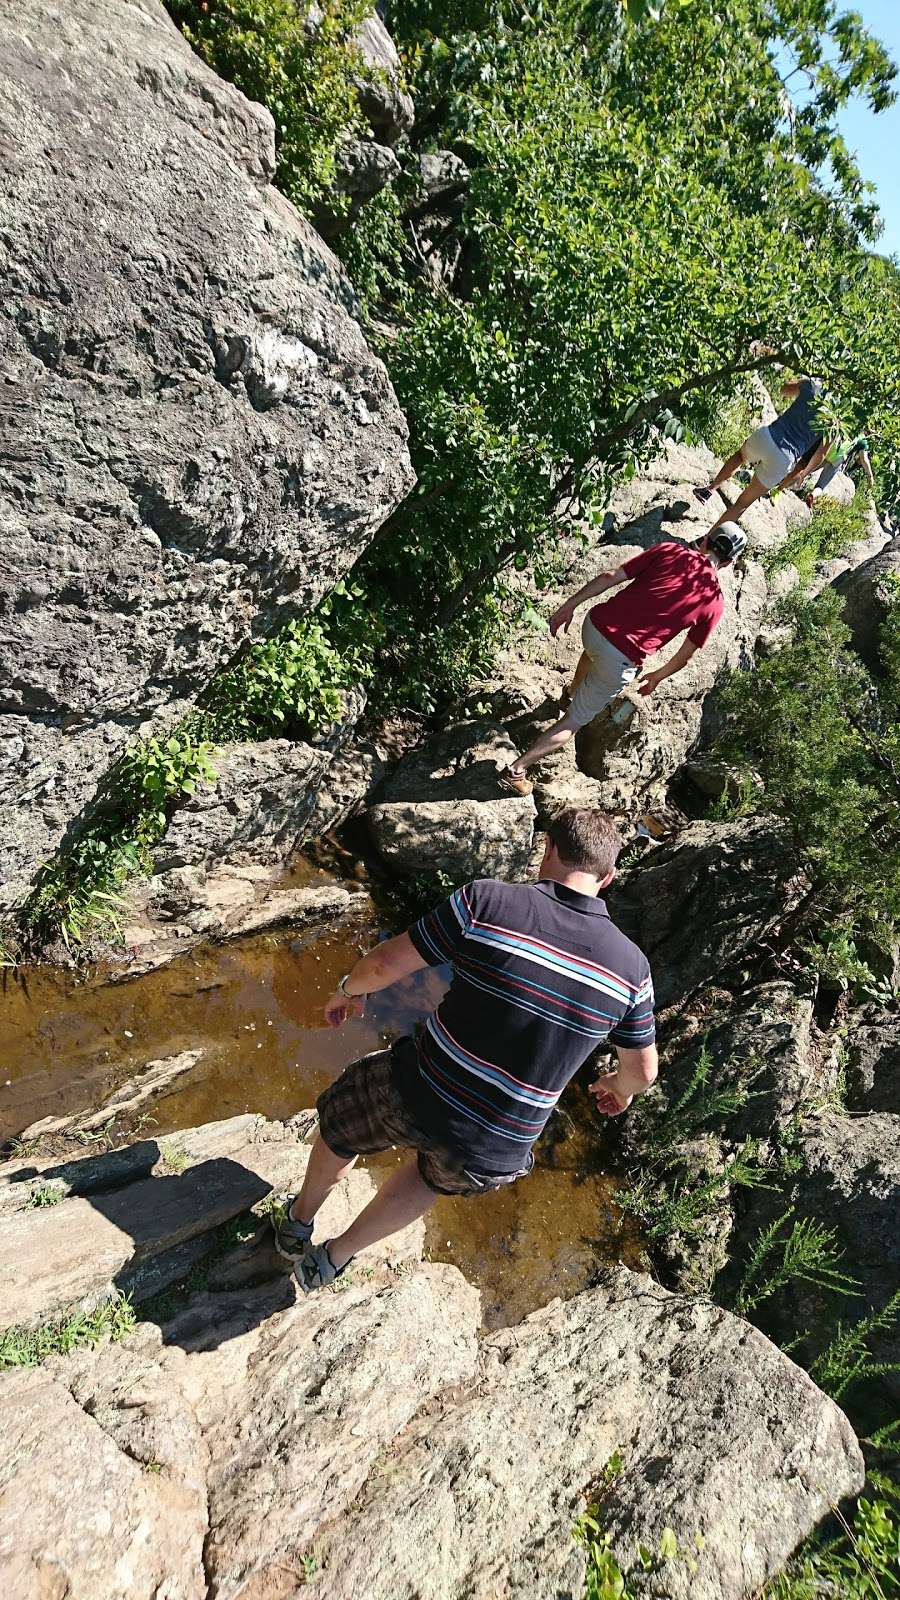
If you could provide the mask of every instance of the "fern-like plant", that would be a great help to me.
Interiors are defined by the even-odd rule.
[[[838,1264],[844,1252],[838,1248],[836,1231],[825,1227],[811,1219],[795,1220],[787,1233],[785,1228],[795,1214],[792,1207],[760,1232],[744,1272],[733,1308],[738,1314],[746,1316],[783,1287],[798,1279],[839,1294],[852,1295],[858,1291],[858,1281],[841,1271]]]

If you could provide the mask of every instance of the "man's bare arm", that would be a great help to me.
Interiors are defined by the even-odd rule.
[[[330,1026],[339,1026],[352,1011],[362,1015],[361,998],[382,989],[428,965],[416,949],[406,932],[380,943],[357,961],[346,977],[345,991],[338,989],[327,1003],[325,1010],[326,1020]]]
[[[806,477],[818,470],[825,458],[829,448],[829,441],[823,439],[808,460],[804,458],[780,483],[777,487],[783,491],[789,488],[798,480]]]
[[[656,1080],[658,1073],[658,1056],[656,1044],[636,1049],[616,1046],[618,1070],[602,1075],[589,1087],[589,1092],[596,1097],[598,1110],[608,1115],[617,1115],[626,1110],[634,1096],[646,1092]]]
[[[550,633],[555,636],[558,631],[566,631],[578,606],[595,597],[630,580],[622,565],[612,572],[598,577],[585,585],[553,613],[549,620]]]
[[[687,637],[677,652],[661,667],[645,675],[638,684],[639,692],[643,695],[648,696],[652,694],[661,681],[681,671],[696,652],[698,646]]]

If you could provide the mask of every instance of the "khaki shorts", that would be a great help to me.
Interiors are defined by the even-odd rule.
[[[767,490],[775,488],[796,464],[795,458],[775,443],[767,426],[761,426],[745,442],[741,449],[741,454],[744,461],[753,466],[755,474]]]
[[[394,1045],[353,1062],[317,1099],[320,1135],[333,1154],[348,1160],[357,1155],[377,1153],[398,1145],[418,1151],[418,1172],[427,1186],[439,1194],[468,1196],[500,1188],[531,1172],[535,1160],[530,1150],[521,1169],[508,1174],[484,1173],[462,1155],[444,1148],[418,1126],[408,1110],[399,1085],[405,1073],[418,1071],[416,1047],[411,1038],[401,1038]]]
[[[591,721],[638,675],[640,668],[600,633],[587,615],[581,629],[583,646],[591,661],[589,672],[576,692],[566,719],[578,728]]]

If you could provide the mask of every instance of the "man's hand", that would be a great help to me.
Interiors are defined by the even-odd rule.
[[[566,632],[574,616],[574,607],[568,602],[558,608],[549,619],[549,629],[551,634],[554,638],[558,632]]]
[[[633,1098],[631,1094],[623,1096],[617,1088],[618,1073],[612,1072],[600,1076],[593,1084],[589,1085],[589,1093],[594,1096],[596,1109],[600,1114],[613,1117],[623,1114],[629,1107]]]
[[[336,990],[325,1006],[325,1017],[328,1027],[338,1028],[352,1015],[362,1016],[364,1012],[364,997],[348,997],[340,990]]]
[[[642,678],[638,684],[638,690],[641,695],[648,696],[652,694],[660,682],[666,674],[652,671]]]

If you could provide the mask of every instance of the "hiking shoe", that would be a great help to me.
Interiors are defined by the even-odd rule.
[[[270,1213],[276,1250],[285,1259],[293,1263],[300,1259],[309,1247],[314,1224],[295,1220],[290,1216],[291,1209],[297,1196],[292,1194],[279,1199],[276,1208]]]
[[[328,1251],[329,1240],[320,1245],[308,1245],[304,1254],[295,1264],[294,1273],[298,1284],[304,1293],[311,1293],[318,1289],[330,1286],[344,1273],[354,1258],[352,1257],[339,1269],[335,1268]]]
[[[506,792],[520,796],[527,796],[531,794],[533,789],[532,783],[523,775],[514,774],[511,769],[506,769],[499,772],[497,778],[498,786]]]

